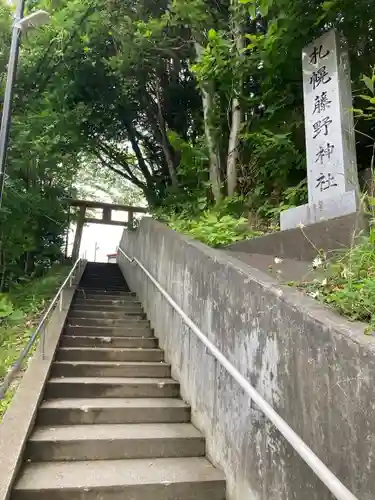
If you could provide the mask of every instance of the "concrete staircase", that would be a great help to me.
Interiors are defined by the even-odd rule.
[[[225,481],[222,473],[211,465],[205,457],[205,439],[190,422],[190,407],[179,398],[179,384],[171,378],[171,366],[164,362],[163,354],[137,299],[128,289],[118,267],[110,264],[88,264],[68,317],[67,322],[39,411],[34,430],[30,436],[25,451],[25,461],[12,492],[11,500],[225,500]]]

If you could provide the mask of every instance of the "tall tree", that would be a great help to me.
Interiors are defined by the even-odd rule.
[[[202,206],[201,199],[208,191],[201,186],[209,179],[208,204],[239,193],[249,207],[256,210],[279,204],[288,188],[299,183],[306,176],[303,116],[303,99],[300,56],[303,46],[332,26],[347,36],[352,57],[352,71],[355,95],[364,91],[362,76],[374,63],[374,21],[370,0],[331,2],[319,0],[194,0],[188,3],[180,1],[121,0],[35,0],[28,3],[29,8],[48,8],[52,14],[52,24],[24,41],[15,104],[15,125],[12,133],[11,172],[31,184],[36,163],[41,171],[54,172],[52,164],[71,166],[62,185],[79,170],[82,157],[121,177],[142,190],[149,204],[156,207],[168,203],[183,207],[188,197],[193,207]],[[370,163],[373,120],[357,123],[358,156],[361,167]],[[21,144],[32,151],[32,158],[28,165],[22,165]],[[9,26],[9,9],[3,4],[2,22]],[[8,50],[4,43],[0,53],[0,64]],[[355,107],[365,105],[356,98]],[[22,131],[21,122],[28,124]]]

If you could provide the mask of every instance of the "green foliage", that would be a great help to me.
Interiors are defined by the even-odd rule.
[[[375,88],[374,90],[375,82],[375,65],[372,69],[372,73],[370,76],[362,75],[362,80],[366,88],[367,93],[359,96],[362,100],[366,101],[367,105],[362,109],[356,109],[355,112],[360,118],[364,118],[368,120],[375,120]]]
[[[287,188],[282,194],[282,200],[276,207],[271,198],[268,200],[256,210],[257,215],[262,219],[269,221],[271,225],[278,225],[280,218],[280,213],[285,210],[307,203],[308,196],[307,189],[307,180],[305,179],[296,186]]]
[[[238,99],[242,114],[237,161],[238,193],[248,198],[248,206],[256,211],[266,204],[276,209],[283,200],[285,190],[299,184],[305,176],[305,155],[301,66],[301,49],[329,26],[336,27],[347,37],[352,58],[352,74],[356,96],[365,95],[367,100],[356,98],[355,107],[366,113],[371,122],[372,77],[363,77],[375,63],[372,30],[373,19],[367,0],[334,2],[293,0],[247,0],[212,2],[206,0],[153,2],[149,0],[107,2],[103,0],[55,2],[36,0],[29,4],[29,9],[44,8],[52,11],[52,23],[24,41],[17,93],[14,137],[17,147],[12,154],[12,162],[21,161],[31,146],[33,160],[30,169],[42,160],[45,165],[50,157],[50,172],[63,172],[62,165],[70,165],[73,178],[80,170],[82,160],[120,176],[140,189],[152,207],[179,204],[179,199],[206,198],[206,208],[213,201],[208,183],[211,160],[203,118],[202,92],[207,92],[211,103],[208,114],[224,195],[226,190],[226,166],[232,117],[231,108],[234,98]],[[359,161],[364,167],[369,164],[370,152],[367,138],[369,125],[360,123],[357,140]],[[5,29],[10,26],[9,8],[3,5],[0,20]],[[0,47],[0,71],[3,52],[7,54],[8,47]]]
[[[248,195],[250,208],[263,210],[262,209],[264,203],[277,205],[285,199],[289,194],[288,189],[294,187],[305,177],[305,170],[304,157],[297,149],[291,138],[291,133],[274,133],[266,129],[256,132],[245,132],[241,135],[245,143],[243,147],[251,156],[251,160],[247,168],[242,169],[239,181],[242,191]]]
[[[42,79],[32,74],[35,69],[35,55],[40,50],[37,38],[41,35],[22,37],[22,48],[15,90],[10,141],[7,158],[7,173],[5,183],[5,192],[0,213],[0,292],[8,289],[10,285],[23,277],[40,275],[61,257],[61,249],[67,226],[67,207],[62,201],[72,195],[71,187],[77,164],[77,157],[72,151],[72,147],[75,143],[75,132],[71,126],[67,128],[68,113],[57,114],[53,104],[53,96],[42,93],[37,96],[32,94],[26,85],[34,85]],[[8,5],[0,1],[0,91],[4,88],[6,76],[6,67],[11,37],[10,31],[12,18]]]
[[[231,61],[231,44],[226,38],[224,33],[218,32],[211,28],[208,33],[208,42],[202,55],[199,61],[191,67],[197,79],[198,83],[203,84],[207,81],[217,80],[216,84],[231,82],[233,77],[233,61]]]
[[[9,293],[0,295],[0,382],[11,366],[16,360],[22,350],[33,333],[43,311],[48,303],[53,297],[59,287],[65,278],[69,270],[66,266],[54,266],[43,278],[28,279],[12,287]],[[0,421],[10,402],[14,392],[14,387],[8,391],[5,399],[0,402]]]
[[[230,215],[225,215],[212,211],[204,211],[200,217],[195,219],[187,215],[171,218],[168,222],[169,226],[176,231],[190,236],[210,246],[215,247],[225,246],[235,242],[261,235],[261,231],[255,231],[250,229],[246,218],[242,217],[237,218]]]
[[[320,281],[316,280],[310,283],[305,283],[301,285],[308,294],[332,306],[342,314],[353,320],[365,321],[371,323],[368,332],[372,334],[375,329],[375,254],[374,250],[375,240],[375,229],[371,228],[370,237],[364,237],[362,242],[342,254],[327,262],[319,258],[319,265],[324,268],[324,279]]]
[[[5,397],[1,400],[0,401],[0,425],[2,420],[2,419],[7,409],[11,402],[15,392],[15,390],[16,389],[12,388],[8,390]]]
[[[8,294],[0,294],[0,321],[5,318],[8,318],[13,312],[14,311],[12,302],[10,301],[8,296],[6,295]]]
[[[250,228],[248,220],[243,215],[246,208],[245,203],[245,199],[239,196],[236,196],[231,198],[227,198],[213,208],[208,208],[204,206],[204,197],[201,201],[201,204],[191,205],[187,203],[181,207],[181,211],[177,213],[169,213],[158,211],[157,216],[167,223],[174,230],[192,237],[210,246],[215,247],[225,246],[235,242],[261,235],[263,233]]]
[[[9,36],[11,24],[11,13],[8,5],[2,0],[0,0],[0,89],[2,94],[3,88],[3,82],[1,77],[6,71],[7,60],[9,52]]]
[[[0,251],[0,290],[7,290],[12,282],[15,282],[24,276],[40,275],[54,263],[60,260],[64,234],[67,226],[67,218],[65,206],[61,206],[61,201],[52,197],[53,189],[40,191],[36,188],[27,189],[19,182],[8,178],[6,185],[3,206],[0,211],[0,236],[1,240]]]

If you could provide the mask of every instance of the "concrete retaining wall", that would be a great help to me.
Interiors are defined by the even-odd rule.
[[[375,496],[375,338],[364,336],[363,325],[349,323],[298,292],[280,286],[269,277],[241,262],[177,234],[151,219],[143,219],[137,232],[124,231],[121,246],[130,256],[136,256],[207,336],[317,454],[360,500],[373,500]],[[249,399],[231,378],[206,351],[140,269],[121,257],[119,263],[131,289],[138,293],[173,370],[173,375],[181,384],[182,395],[192,406],[193,421],[206,435],[208,454],[212,461],[222,467],[226,473],[230,500],[329,500],[332,496],[261,413],[251,406]]]

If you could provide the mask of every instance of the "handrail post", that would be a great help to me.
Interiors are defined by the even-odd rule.
[[[59,309],[61,313],[63,309],[63,290],[61,290],[59,301]]]

